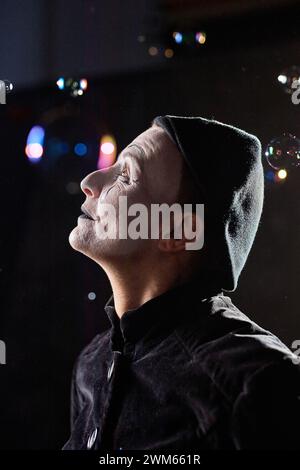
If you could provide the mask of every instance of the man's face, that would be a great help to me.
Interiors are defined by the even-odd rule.
[[[180,152],[162,128],[156,126],[152,126],[133,140],[120,154],[118,159],[114,165],[106,169],[95,171],[86,176],[81,183],[81,187],[86,196],[84,207],[94,220],[83,218],[78,218],[78,225],[70,232],[69,241],[74,249],[83,253],[97,262],[101,265],[101,261],[116,259],[123,257],[151,256],[157,249],[157,240],[145,239],[118,239],[102,239],[104,221],[103,214],[103,204],[112,204],[116,210],[118,224],[119,196],[127,196],[127,206],[137,203],[144,204],[149,210],[152,203],[160,204],[162,203],[173,204],[176,200],[180,187],[182,166],[183,162]]]

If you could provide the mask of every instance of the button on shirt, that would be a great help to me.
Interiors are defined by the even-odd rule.
[[[97,335],[78,357],[73,369],[71,401],[71,436],[62,449],[131,450],[149,450],[256,449],[299,449],[298,424],[300,417],[300,374],[296,356],[273,334],[254,323],[233,304],[230,298],[204,279],[199,278],[174,288],[136,308],[125,312],[120,319],[115,311],[113,295],[104,308],[111,324],[109,329]]]

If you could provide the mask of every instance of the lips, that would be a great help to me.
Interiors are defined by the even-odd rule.
[[[91,220],[95,220],[84,206],[81,206],[81,210],[83,214],[84,217],[89,219]]]

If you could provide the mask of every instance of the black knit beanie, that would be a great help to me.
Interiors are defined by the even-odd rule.
[[[152,123],[162,127],[178,147],[185,160],[191,174],[199,188],[199,199],[199,203],[204,203],[204,245],[203,250],[206,260],[205,265],[214,276],[216,282],[223,291],[234,291],[237,286],[238,279],[246,261],[255,237],[262,211],[264,192],[264,176],[261,158],[261,144],[257,137],[230,125],[200,117],[186,117],[167,115],[154,118]]]

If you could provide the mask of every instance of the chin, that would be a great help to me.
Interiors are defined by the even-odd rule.
[[[109,263],[114,264],[115,262],[126,261],[138,259],[149,249],[148,243],[143,240],[111,240],[107,239],[101,240],[95,238],[94,234],[83,230],[78,225],[69,233],[69,243],[73,249],[83,254],[101,265],[104,263]]]
[[[76,228],[75,228],[70,232],[68,240],[69,242],[69,243],[73,249],[77,250],[78,241],[78,237],[76,232]]]
[[[78,229],[78,227],[75,227],[70,233],[68,238],[69,242],[69,243],[74,250],[84,252],[88,245],[87,241],[83,235]]]
[[[94,261],[98,262],[98,257],[95,253],[97,252],[94,245],[94,241],[90,234],[84,232],[77,226],[70,232],[68,240],[71,247],[76,251],[80,252]]]

